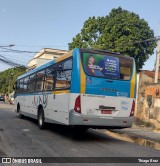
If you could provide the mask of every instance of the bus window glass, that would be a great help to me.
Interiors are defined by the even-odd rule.
[[[34,90],[36,77],[36,74],[31,74],[33,75],[30,75],[29,85],[28,86],[28,90],[29,92],[33,92]]]
[[[43,89],[44,80],[45,74],[45,70],[41,70],[43,71],[38,72],[36,78],[36,86],[35,91],[42,91]]]
[[[24,87],[24,92],[27,92],[29,81],[29,77],[25,77],[27,78],[24,78],[24,86],[23,89]]]
[[[20,92],[19,91],[19,80],[17,80],[16,83],[16,93]]]
[[[82,57],[83,67],[86,74],[90,76],[101,77],[110,79],[114,79],[129,80],[131,79],[133,64],[133,60],[131,59],[115,56],[110,55],[106,55],[91,53],[82,53]]]
[[[47,68],[46,70],[45,79],[44,86],[44,90],[53,90],[54,88],[54,83],[55,71],[54,67],[50,68]]]
[[[65,61],[58,64],[57,70],[56,85],[56,89],[69,89],[70,87],[71,81],[72,65],[72,59],[69,59]]]
[[[25,80],[21,79],[19,82],[19,92],[22,93],[23,93],[23,81]]]

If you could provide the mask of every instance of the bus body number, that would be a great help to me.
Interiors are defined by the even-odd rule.
[[[128,93],[126,92],[117,92],[117,96],[121,96],[128,97]]]

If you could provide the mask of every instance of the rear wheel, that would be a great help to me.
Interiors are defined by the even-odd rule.
[[[19,118],[23,119],[24,117],[25,116],[21,114],[21,112],[20,105],[18,103],[17,110],[17,111]]]
[[[45,125],[44,118],[44,112],[42,108],[38,111],[38,125],[40,129],[44,129]]]

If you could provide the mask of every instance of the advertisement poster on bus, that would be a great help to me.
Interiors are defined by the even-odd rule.
[[[111,79],[118,79],[120,78],[119,63],[119,58],[111,56],[97,54],[85,53],[83,55],[83,64],[85,71],[88,74],[86,75],[101,77],[105,77]]]

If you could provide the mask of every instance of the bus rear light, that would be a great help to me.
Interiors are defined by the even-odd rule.
[[[132,106],[130,114],[130,116],[133,116],[134,115],[135,107],[135,101],[133,100]]]
[[[75,103],[74,109],[76,111],[74,112],[81,113],[81,106],[80,95],[76,98]]]

